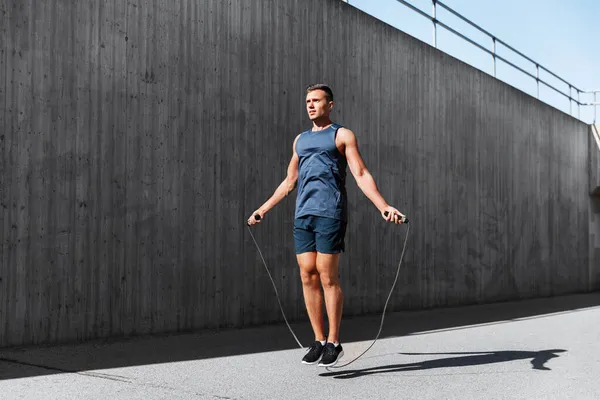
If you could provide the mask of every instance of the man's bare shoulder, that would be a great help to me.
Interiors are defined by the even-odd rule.
[[[297,142],[301,135],[302,134],[298,134],[294,140],[293,143],[293,151],[295,155],[296,153],[296,146]]]
[[[346,143],[355,139],[355,135],[353,131],[347,128],[343,127],[342,127],[340,128],[339,128],[337,136],[341,139],[343,143]]]

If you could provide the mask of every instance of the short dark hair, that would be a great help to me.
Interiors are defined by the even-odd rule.
[[[317,84],[309,85],[306,89],[307,94],[312,91],[317,90],[322,90],[326,93],[326,97],[329,101],[333,101],[333,93],[330,87],[325,84],[319,83]]]

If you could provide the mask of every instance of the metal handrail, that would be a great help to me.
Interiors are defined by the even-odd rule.
[[[581,93],[592,94],[593,94],[594,98],[594,102],[592,103],[586,103],[582,105],[590,106],[594,106],[594,118],[593,123],[595,124],[597,121],[597,106],[600,105],[600,102],[597,102],[597,94],[600,93],[600,90],[593,90],[589,91],[585,91]]]
[[[537,86],[537,98],[540,99],[539,88],[540,83],[569,99],[570,112],[572,115],[572,104],[576,103],[578,107],[578,118],[579,116],[579,106],[594,106],[594,123],[596,122],[597,106],[600,105],[597,101],[596,96],[600,90],[586,91],[580,89],[516,49],[454,10],[439,0],[432,0],[432,15],[428,14],[407,1],[403,0],[395,0],[397,1],[415,12],[433,22],[433,46],[437,48],[437,24],[450,32],[489,54],[493,57],[493,75],[496,76],[496,59],[500,60],[532,78],[536,80]],[[492,39],[493,46],[493,50],[488,49],[444,23],[437,18],[437,4],[446,10],[486,35]],[[496,44],[497,42],[535,65],[536,69],[535,75],[514,64],[496,53]],[[539,74],[540,68],[559,80],[569,86],[569,94],[566,93],[540,78]],[[594,95],[594,103],[582,103],[579,98],[581,93]],[[577,93],[577,98],[572,96],[573,88]],[[343,0],[345,2],[350,4],[349,0]]]
[[[579,92],[584,92],[580,89],[579,89],[562,78],[543,66],[527,56],[489,32],[472,22],[440,1],[438,0],[436,2],[445,9],[454,15],[458,17],[469,24],[496,41],[500,43],[506,47],[532,63],[537,66],[541,67],[541,68],[566,84],[571,86]]]
[[[448,26],[439,20],[437,23],[442,27],[474,45],[496,58],[506,63],[516,69],[529,76],[537,81],[542,83],[559,93],[566,97],[571,98],[570,96],[546,82],[539,78],[539,75],[535,76],[522,68],[509,61],[503,57],[496,54],[477,43],[453,29]],[[572,99],[578,103],[579,103],[576,99]],[[396,0],[401,2],[404,0]],[[538,97],[539,99],[539,92]]]

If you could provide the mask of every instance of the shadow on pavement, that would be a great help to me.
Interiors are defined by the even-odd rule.
[[[298,348],[285,323],[268,326],[240,329],[140,337],[119,338],[60,345],[0,349],[0,380],[12,379],[60,373],[71,373],[94,370],[233,356]],[[436,309],[421,311],[386,313],[383,330],[380,338],[425,334],[429,331],[463,329],[471,325],[505,323],[524,318],[538,318],[552,313],[569,312],[600,306],[600,292],[566,296],[454,308]],[[385,369],[406,368],[420,369],[466,364],[498,362],[504,358],[517,357],[531,357],[532,352],[514,352],[506,351],[474,356],[446,359],[414,364],[380,367]],[[374,339],[379,328],[381,314],[359,317],[344,317],[341,329],[343,343]],[[314,339],[308,320],[290,324],[304,346]],[[379,371],[362,370],[362,375]]]
[[[462,367],[473,366],[506,362],[518,360],[531,359],[532,368],[536,370],[552,370],[544,365],[551,359],[560,356],[555,353],[562,353],[567,351],[562,349],[549,349],[551,350],[531,351],[498,351],[435,353],[397,353],[403,355],[465,355],[461,357],[452,357],[405,364],[397,364],[354,370],[345,370],[338,372],[331,372],[319,374],[319,376],[326,377],[333,377],[337,379],[348,379],[361,377],[366,375],[397,372],[403,372],[441,368]]]

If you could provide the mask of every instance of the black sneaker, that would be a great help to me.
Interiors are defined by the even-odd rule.
[[[344,353],[340,343],[337,347],[332,343],[326,343],[321,361],[318,366],[327,367],[334,366],[340,360]]]
[[[312,365],[317,363],[321,358],[323,351],[325,347],[320,341],[314,341],[308,349],[308,353],[303,357],[302,362],[304,364]]]

